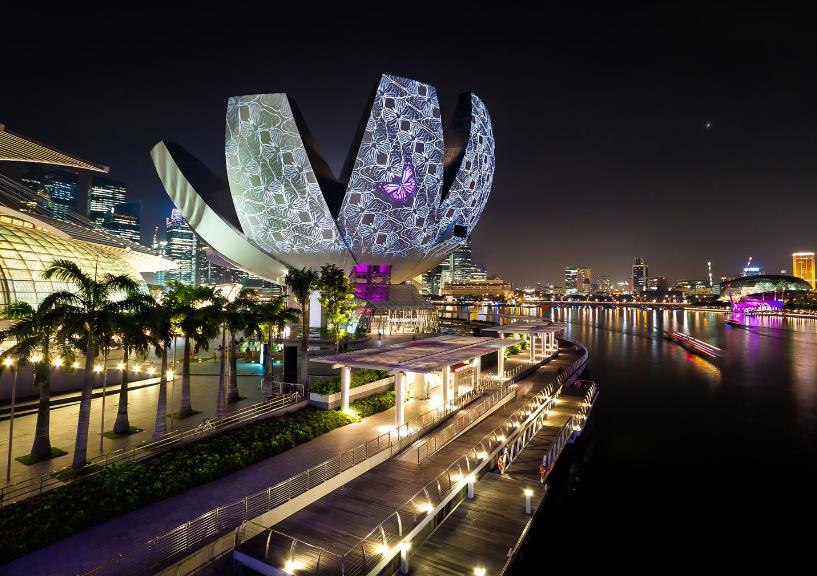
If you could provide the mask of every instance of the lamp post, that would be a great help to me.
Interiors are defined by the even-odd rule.
[[[103,356],[103,365],[101,369],[103,373],[103,387],[102,396],[101,417],[100,440],[100,453],[104,453],[104,431],[106,396],[107,372],[107,367],[108,351],[106,347]],[[98,365],[94,367],[95,372],[99,372],[99,367]]]
[[[168,377],[171,381],[171,392],[170,415],[170,430],[172,433],[174,426],[174,419],[172,410],[174,406],[175,380],[176,371],[176,361],[177,339],[175,331],[172,332],[173,340],[173,361],[172,370],[169,371]]]
[[[13,381],[11,395],[10,420],[9,433],[9,441],[7,465],[6,481],[10,482],[11,465],[13,441],[13,429],[15,408],[16,396],[17,375],[18,373],[17,366],[14,366],[10,357],[7,357],[4,361],[5,366],[14,370]]]

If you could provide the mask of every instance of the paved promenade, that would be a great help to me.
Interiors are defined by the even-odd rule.
[[[196,517],[218,506],[233,502],[285,479],[377,436],[393,426],[395,413],[393,408],[356,423],[339,428],[285,452],[217,480],[110,520],[0,567],[0,572],[5,576],[54,575],[77,574],[88,570],[108,559],[127,552],[133,547]],[[406,404],[405,414],[408,421],[431,410],[436,398],[429,400],[412,400]]]
[[[529,396],[537,393],[554,381],[559,368],[567,368],[578,356],[574,351],[563,351],[561,355],[519,382],[516,399],[512,400],[457,437],[421,463],[404,458],[393,458],[360,476],[275,525],[275,530],[314,546],[318,546],[340,556],[357,543],[425,486],[436,478],[449,466],[473,447],[487,434],[503,423],[522,406]],[[270,555],[282,567],[291,540],[277,537],[270,544]],[[255,549],[253,540],[242,545],[242,550],[250,551]],[[313,573],[314,566],[307,564],[303,569],[304,574]],[[266,543],[266,535],[261,534],[253,539]],[[332,563],[325,559],[327,566]]]
[[[68,454],[29,466],[17,462],[16,457],[29,454],[33,441],[36,423],[36,413],[16,416],[14,422],[14,440],[11,483],[46,474],[70,465],[76,436],[79,403],[77,395],[76,401],[51,407],[50,430],[52,447],[64,449]],[[148,380],[134,381],[129,388],[128,405],[130,424],[144,431],[115,440],[104,437],[103,447],[100,452],[100,429],[102,409],[101,387],[94,390],[101,396],[92,400],[88,449],[89,458],[126,447],[132,444],[150,440],[154,429],[158,391],[158,378]],[[215,417],[219,365],[218,361],[210,360],[191,364],[191,402],[194,409],[202,412],[185,419],[173,421],[174,429],[190,429],[198,425],[203,419]],[[262,377],[262,366],[251,363],[238,363],[239,374],[238,381],[239,392],[245,399],[227,406],[228,413],[262,401],[263,397],[260,388]],[[118,411],[119,383],[109,387],[105,402],[105,430],[111,431]],[[177,410],[181,391],[181,364],[173,392],[168,382],[167,400],[169,412],[173,398],[173,410]],[[7,419],[0,423],[0,454],[6,455],[8,449],[9,423]],[[0,487],[5,485],[5,457],[3,463]],[[170,418],[166,424],[170,431]]]

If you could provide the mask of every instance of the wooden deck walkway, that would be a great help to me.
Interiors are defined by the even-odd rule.
[[[298,539],[297,550],[299,557],[306,558],[305,565],[296,570],[299,575],[317,572],[319,562],[323,574],[335,561],[333,554],[342,555],[454,462],[481,440],[484,436],[506,421],[528,396],[537,393],[554,381],[559,368],[566,368],[579,356],[575,351],[565,350],[560,356],[519,382],[516,398],[450,442],[431,457],[419,464],[411,459],[392,458],[296,513],[273,527],[275,531],[285,534],[290,538],[280,538],[275,534],[268,540],[268,534],[261,534],[240,545],[238,551],[258,559],[267,558],[267,564],[278,567],[284,566],[290,554],[291,538]],[[524,513],[524,498],[521,494],[518,481],[510,476],[496,481],[501,484],[507,484],[509,492],[514,491]],[[497,506],[497,515],[505,505],[500,502]],[[562,425],[568,418],[558,417]],[[489,500],[487,493],[480,501]],[[557,418],[557,410],[551,417]]]
[[[562,394],[560,402],[548,417],[547,424],[534,437],[502,475],[495,473],[486,474],[475,486],[474,499],[464,500],[446,520],[411,556],[409,574],[413,576],[461,576],[474,574],[475,568],[484,568],[486,576],[500,576],[507,562],[518,546],[533,516],[526,514],[524,490],[533,490],[532,509],[534,514],[545,498],[545,487],[540,482],[539,468],[543,457],[569,418],[576,414],[583,399],[583,389],[576,391],[569,390]]]

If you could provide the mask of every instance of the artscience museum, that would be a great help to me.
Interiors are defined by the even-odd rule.
[[[363,116],[354,143],[339,174],[334,174],[320,153],[295,102],[285,92],[231,97],[227,104],[225,140],[226,180],[207,168],[177,144],[161,141],[150,151],[154,165],[167,192],[193,229],[218,252],[224,263],[280,284],[289,267],[317,267],[330,262],[368,281],[374,275],[387,286],[402,283],[434,267],[468,238],[483,212],[490,193],[494,171],[494,141],[490,117],[484,104],[473,92],[461,95],[449,126],[444,130],[437,93],[433,86],[405,78],[383,75]]]

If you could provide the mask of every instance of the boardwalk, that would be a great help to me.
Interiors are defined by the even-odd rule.
[[[520,382],[516,397],[449,443],[429,458],[418,464],[416,459],[402,457],[389,460],[308,506],[274,526],[275,536],[267,540],[267,534],[261,534],[241,545],[239,551],[248,556],[265,559],[268,566],[285,567],[294,538],[303,559],[311,556],[311,560],[298,570],[298,574],[307,574],[318,571],[318,561],[322,572],[331,573],[330,565],[339,563],[339,557],[367,536],[372,529],[385,520],[427,484],[434,481],[445,469],[471,449],[487,434],[508,420],[512,413],[521,407],[527,398],[541,391],[554,380],[559,369],[565,368],[579,356],[575,351],[563,351],[561,355]]]
[[[545,497],[546,489],[540,482],[539,468],[543,457],[569,418],[577,412],[582,397],[569,391],[561,397],[561,402],[548,418],[548,423],[531,441],[502,475],[492,472],[485,475],[476,485],[474,499],[466,499],[433,534],[411,555],[409,573],[415,576],[457,576],[474,573],[474,568],[484,568],[487,575],[500,575],[533,519],[525,510],[525,490],[532,490],[532,510],[536,511]]]

